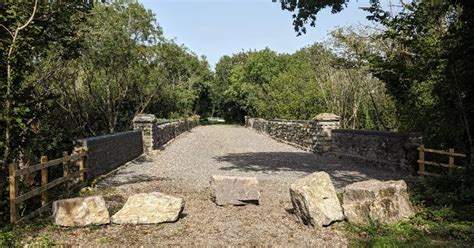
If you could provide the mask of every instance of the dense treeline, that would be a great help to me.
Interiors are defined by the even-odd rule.
[[[207,106],[199,99],[207,97],[206,86],[214,77],[205,58],[199,57],[185,47],[163,37],[161,28],[156,21],[153,13],[134,1],[117,1],[110,4],[91,4],[87,1],[66,2],[56,1],[45,3],[41,1],[34,6],[33,2],[21,1],[17,2],[1,3],[0,14],[1,81],[0,90],[1,107],[0,112],[0,152],[4,161],[19,161],[23,167],[36,163],[42,154],[55,158],[64,150],[70,150],[74,139],[130,129],[133,115],[143,112],[154,113],[161,118],[176,118],[193,114]],[[6,168],[5,164],[1,170],[2,206],[1,219],[5,220],[6,206],[5,184]]]
[[[217,98],[214,102],[218,113],[230,119],[241,121],[245,115],[272,118],[308,119],[320,112],[332,112],[342,116],[342,127],[418,132],[422,133],[426,144],[436,147],[452,147],[471,154],[474,111],[472,79],[473,68],[472,49],[472,4],[461,1],[413,1],[407,4],[402,3],[397,12],[393,13],[383,10],[378,1],[374,1],[366,10],[375,27],[343,28],[333,31],[328,41],[301,49],[293,54],[278,54],[269,50],[243,52],[222,58],[216,66]],[[330,1],[321,5],[306,3],[302,1],[281,1],[283,9],[300,12],[295,17],[295,30],[304,34],[305,21],[315,24],[315,14],[324,6],[332,6],[338,13],[342,8],[345,1]]]
[[[331,112],[341,116],[341,126],[348,128],[360,128],[381,130],[394,129],[398,127],[394,113],[394,105],[391,97],[386,94],[384,84],[369,74],[367,66],[353,61],[353,57],[345,53],[338,54],[335,50],[339,48],[345,49],[345,45],[335,35],[343,31],[337,29],[334,33],[333,39],[327,44],[316,44],[302,49],[293,54],[279,54],[268,49],[238,53],[231,56],[223,56],[216,66],[216,78],[218,97],[214,102],[218,114],[224,116],[227,120],[242,121],[245,115],[256,116],[265,118],[310,119],[320,112]]]

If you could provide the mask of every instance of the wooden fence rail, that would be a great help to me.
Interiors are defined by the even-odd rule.
[[[423,144],[418,147],[419,154],[419,158],[417,161],[419,166],[418,175],[435,176],[443,176],[440,174],[425,171],[427,170],[425,165],[431,165],[435,166],[448,168],[448,175],[452,175],[455,169],[463,168],[461,166],[455,165],[455,157],[462,158],[466,158],[467,156],[461,153],[456,153],[452,147],[448,151],[425,148]],[[443,155],[448,155],[448,163],[442,163],[431,161],[425,161],[425,153],[431,153]]]
[[[42,156],[39,164],[20,169],[18,168],[18,164],[14,163],[9,165],[10,201],[10,219],[11,223],[15,223],[20,220],[19,217],[19,204],[35,196],[41,195],[41,208],[37,209],[23,218],[27,218],[38,214],[44,211],[50,207],[52,203],[49,199],[48,194],[48,190],[65,183],[66,189],[66,194],[69,194],[69,183],[73,178],[78,178],[81,184],[85,184],[85,176],[86,168],[84,168],[84,163],[85,151],[82,149],[76,149],[74,154],[68,155],[68,152],[63,152],[63,157],[58,159],[50,160],[45,156]],[[31,174],[36,172],[41,170],[41,186],[19,196],[19,177]],[[48,183],[48,168],[62,164],[63,168],[63,176]],[[70,166],[74,161],[79,169],[72,174]]]

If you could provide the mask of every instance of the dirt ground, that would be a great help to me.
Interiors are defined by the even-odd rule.
[[[335,158],[322,157],[273,140],[267,136],[239,126],[215,125],[198,127],[189,132],[181,135],[160,150],[149,156],[140,157],[100,180],[89,194],[99,194],[104,196],[111,215],[118,211],[131,194],[155,191],[183,198],[186,202],[184,210],[178,222],[153,225],[119,225],[115,224],[77,228],[58,227],[51,224],[33,227],[33,234],[24,234],[22,243],[37,242],[43,238],[55,245],[70,246],[121,246],[126,247],[185,246],[281,246],[345,247],[348,243],[341,228],[342,223],[336,223],[330,227],[315,229],[299,223],[293,215],[289,193],[289,185],[297,179],[316,171],[325,171],[330,174],[337,190],[350,183],[373,178],[378,179],[396,179],[402,176],[366,165],[355,164]],[[255,176],[259,181],[261,196],[260,205],[251,205],[235,207],[219,207],[209,200],[209,180],[212,175]]]

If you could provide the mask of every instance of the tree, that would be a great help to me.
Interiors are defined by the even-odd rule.
[[[466,47],[459,51],[460,44],[472,44],[472,40],[468,41],[462,33],[466,31],[468,22],[462,18],[469,18],[466,6],[451,2],[432,3],[425,1],[415,1],[405,5],[401,12],[394,16],[382,10],[379,6],[367,9],[372,14],[370,18],[387,28],[378,37],[387,45],[384,49],[373,52],[366,56],[370,61],[372,73],[386,83],[388,91],[395,99],[398,113],[404,130],[419,131],[423,133],[426,142],[435,146],[450,147],[472,151],[472,120],[474,116],[472,105],[473,94],[472,83],[470,77],[473,69],[468,50],[473,48]]]
[[[40,95],[35,95],[34,89],[46,81],[51,71],[46,72],[42,77],[35,78],[31,77],[33,69],[44,60],[49,46],[53,44],[62,44],[65,48],[62,57],[73,57],[77,55],[78,41],[73,35],[76,29],[72,24],[73,20],[81,23],[82,19],[70,19],[72,13],[86,12],[92,6],[84,2],[71,3],[57,2],[10,2],[0,3],[0,53],[2,58],[0,64],[0,99],[1,103],[0,108],[0,151],[5,162],[0,170],[1,192],[5,193],[4,185],[6,173],[5,165],[24,156],[24,151],[20,148],[27,146],[36,130],[35,126],[47,107],[50,94]],[[1,218],[6,219],[3,213]]]
[[[298,35],[306,33],[306,29],[305,25],[309,22],[312,27],[316,27],[316,17],[320,10],[325,8],[330,7],[332,13],[337,13],[343,10],[349,0],[315,0],[313,1],[309,0],[280,0],[282,10],[286,10],[291,12],[295,12],[292,17],[293,17],[293,24],[294,28]],[[276,0],[272,1],[276,3]]]

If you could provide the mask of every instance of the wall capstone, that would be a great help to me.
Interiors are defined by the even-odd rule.
[[[153,150],[161,147],[169,141],[181,134],[185,132],[190,130],[199,124],[200,116],[194,116],[190,118],[170,121],[159,122],[155,115],[151,114],[139,114],[134,117],[133,122],[133,126],[134,130],[142,130],[143,142],[143,149],[145,153],[150,154]]]

